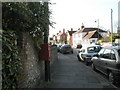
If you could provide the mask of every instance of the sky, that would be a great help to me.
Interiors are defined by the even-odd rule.
[[[78,30],[78,28],[80,28],[82,24],[83,23],[85,27],[98,27],[98,19],[99,21],[99,28],[106,30],[111,30],[111,8],[113,11],[112,15],[113,17],[113,28],[114,32],[116,32],[118,24],[118,3],[120,0],[50,0],[51,3],[55,3],[49,7],[52,12],[50,20],[56,23],[56,24],[53,25],[55,28],[50,27],[49,34],[50,32],[50,36],[55,35],[61,30],[62,32],[63,28],[66,30],[66,31],[71,29],[72,27],[73,29],[74,30]]]

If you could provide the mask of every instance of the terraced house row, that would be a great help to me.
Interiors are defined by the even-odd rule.
[[[65,43],[69,44],[73,47],[75,47],[79,44],[82,44],[87,45],[93,43],[97,43],[99,39],[100,40],[104,40],[104,39],[109,37],[110,35],[110,31],[103,30],[99,28],[90,27],[86,27],[82,24],[81,28],[80,28],[77,30],[73,30],[73,28],[70,29],[72,30],[67,30],[66,33],[64,28],[63,31],[59,31],[59,33],[56,33],[58,34],[53,36],[53,41],[51,42],[56,43]]]

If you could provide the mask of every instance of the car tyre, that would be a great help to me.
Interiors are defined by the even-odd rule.
[[[112,72],[109,72],[108,77],[110,83],[115,84],[115,81],[114,76]]]
[[[73,51],[70,52],[73,54]]]
[[[95,66],[92,62],[91,66],[94,71],[97,71]]]
[[[80,57],[78,56],[80,55],[77,55],[78,61],[81,61]]]
[[[85,61],[85,63],[88,67],[89,63],[89,62]]]

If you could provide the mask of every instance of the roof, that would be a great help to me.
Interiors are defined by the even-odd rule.
[[[71,37],[73,33],[77,31],[68,31],[68,32]]]
[[[88,32],[88,34],[82,39],[84,40],[85,39],[89,39],[90,38],[95,34],[96,30],[94,31]]]
[[[98,31],[98,28],[94,28],[90,27],[92,28],[83,28],[82,30],[78,30],[73,34],[80,33],[93,31],[96,31],[94,30]],[[99,29],[99,32],[108,32],[101,29]]]
[[[66,33],[60,33],[56,36],[59,36],[66,35]]]
[[[85,32],[94,31],[94,30],[98,31],[98,28],[84,28],[81,30],[81,32]],[[101,29],[99,29],[99,32],[107,32]]]

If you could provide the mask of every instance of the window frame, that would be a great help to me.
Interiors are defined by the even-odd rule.
[[[100,58],[103,58],[104,53],[105,49],[103,47],[103,50],[102,48],[98,54]],[[102,53],[101,54],[101,52],[102,52]]]
[[[116,55],[114,50],[111,50],[110,55],[111,59],[109,60],[115,60],[116,61],[117,60]],[[113,58],[112,57],[111,52],[114,52],[115,59]]]

